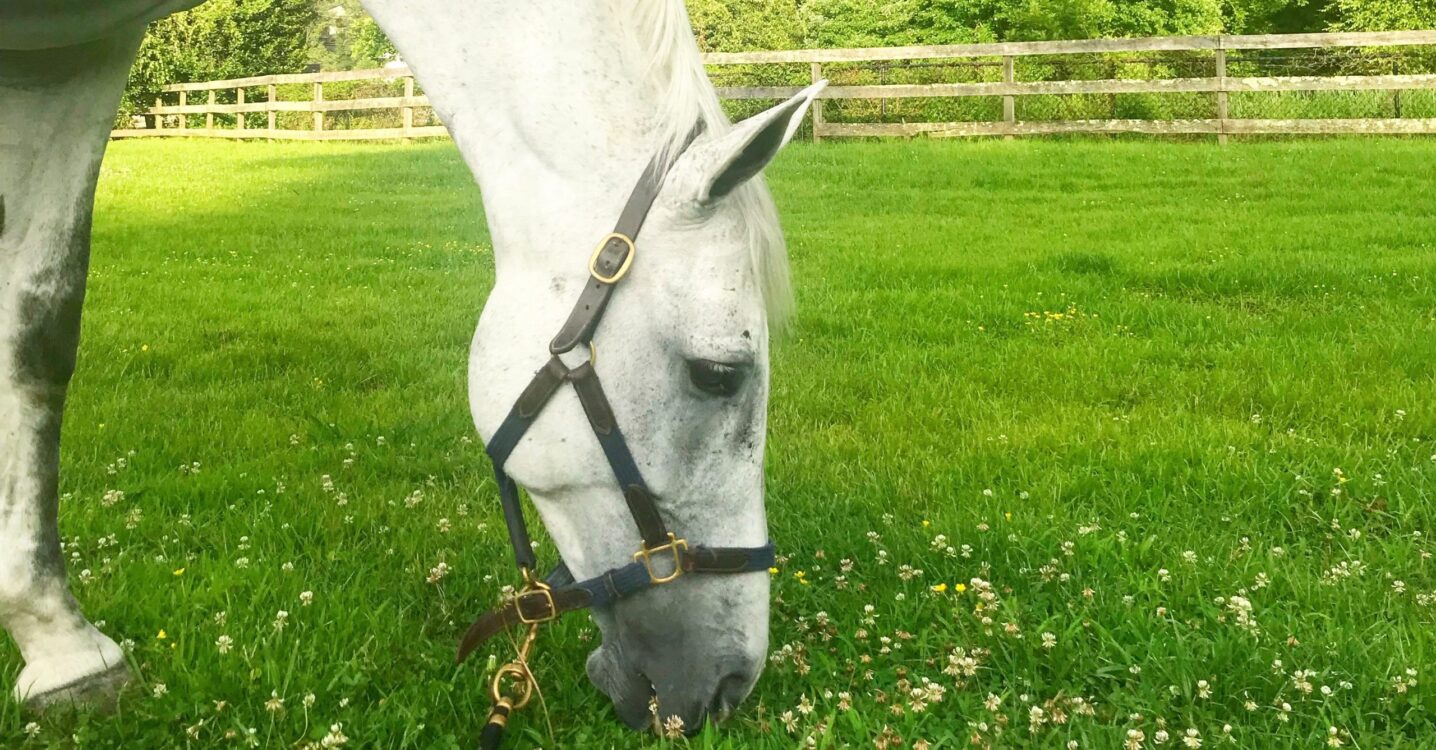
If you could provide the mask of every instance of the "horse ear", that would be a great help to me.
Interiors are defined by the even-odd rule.
[[[811,103],[828,83],[824,79],[803,90],[785,102],[740,122],[730,131],[714,139],[695,144],[692,162],[698,173],[696,200],[701,204],[711,204],[721,199],[734,189],[760,172],[793,137]]]

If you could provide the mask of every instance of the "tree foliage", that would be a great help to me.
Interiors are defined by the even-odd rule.
[[[162,85],[177,81],[199,81],[296,71],[306,64],[306,34],[316,16],[313,0],[211,0],[193,9],[151,23],[132,70],[121,112],[133,112],[151,103]]]
[[[1436,28],[1436,3],[1431,0],[1332,0],[1332,8],[1337,21],[1333,24],[1335,28],[1354,31],[1375,30],[1411,30]]]
[[[873,46],[1230,33],[1289,33],[1334,30],[1370,31],[1436,27],[1436,3],[1431,0],[691,0],[688,4],[702,46],[714,50],[807,47]]]
[[[1436,27],[1436,0],[688,0],[687,5],[701,47],[713,51],[1014,41],[1197,34],[1399,30]],[[299,71],[309,64],[325,69],[373,68],[397,57],[397,51],[356,0],[210,0],[197,8],[153,23],[134,68],[125,101],[128,112],[144,107],[163,83]]]
[[[315,19],[307,33],[308,61],[324,70],[348,70],[378,67],[398,57],[397,51],[380,29],[378,25],[363,9],[358,0],[311,0],[316,6]]]

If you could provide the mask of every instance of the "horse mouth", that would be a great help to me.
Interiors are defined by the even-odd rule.
[[[650,707],[655,699],[655,690],[651,681],[641,673],[627,666],[610,644],[600,646],[589,654],[586,666],[590,681],[602,692],[610,698],[621,721],[632,729],[641,730],[652,726],[654,715]]]

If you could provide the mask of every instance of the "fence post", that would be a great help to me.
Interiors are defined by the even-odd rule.
[[[1401,91],[1398,89],[1393,91],[1393,116],[1398,119],[1403,117],[1403,111]],[[1392,64],[1392,75],[1400,75],[1400,58],[1395,58]]]
[[[212,130],[214,126],[214,114],[212,110],[215,105],[216,97],[215,90],[211,89],[208,93],[206,116],[206,130]]]
[[[324,115],[323,111],[316,110],[313,114],[313,131],[324,131]],[[317,104],[323,101],[323,84],[316,81],[313,85],[313,102]]]
[[[813,129],[812,134],[813,143],[820,142],[822,138],[821,131],[825,124],[822,99],[815,99],[811,105]],[[811,82],[815,84],[822,79],[822,66],[814,61],[810,66]]]
[[[156,130],[161,130],[164,128],[163,121],[163,115],[156,111],[163,106],[161,97],[156,97],[154,104],[155,110],[153,117]]]
[[[1003,119],[1009,132],[1004,136],[1004,140],[1013,140],[1015,136],[1015,95],[1003,95]],[[1007,84],[1015,84],[1015,58],[1009,55],[1003,57],[1003,81]]]
[[[1224,47],[1224,36],[1220,35],[1217,38],[1217,47],[1214,58],[1215,68],[1215,76],[1217,81],[1216,103],[1218,123],[1218,139],[1219,145],[1226,145],[1228,141],[1227,133],[1229,112],[1229,102],[1226,78],[1226,51]]]
[[[402,122],[405,139],[412,138],[412,133],[414,114],[414,108],[411,106],[404,106],[402,114],[403,120]],[[414,97],[414,78],[410,76],[404,79],[404,97],[407,99]]]
[[[247,125],[246,120],[246,113],[240,111],[236,113],[236,130],[245,130]],[[236,88],[236,105],[243,105],[245,102],[245,94],[243,88]]]
[[[276,111],[273,105],[276,100],[276,84],[269,84],[267,88],[267,104],[266,108],[267,118],[267,127],[269,135],[272,139],[276,124]]]

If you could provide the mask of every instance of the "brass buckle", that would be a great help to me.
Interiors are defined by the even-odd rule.
[[[529,570],[525,569],[524,574],[526,584],[525,589],[514,596],[514,602],[515,610],[520,621],[525,624],[534,625],[556,620],[559,614],[555,598],[550,587],[541,580],[533,576]],[[547,611],[543,616],[531,618],[526,616],[522,602],[525,598],[538,594],[546,603]]]
[[[661,584],[673,581],[684,573],[682,555],[688,551],[688,544],[686,540],[677,538],[674,533],[668,532],[668,543],[650,548],[641,542],[639,552],[634,554],[634,560],[643,563],[653,584]],[[666,576],[658,576],[653,569],[652,554],[664,552],[665,550],[672,554],[674,565],[674,569],[672,573]]]
[[[555,599],[551,590],[546,587],[522,592],[515,596],[515,608],[520,621],[525,624],[538,624],[555,620],[559,616]],[[533,595],[539,595],[546,603],[547,612],[540,616],[531,618],[526,616],[522,601]]]
[[[634,240],[623,234],[615,232],[604,237],[600,242],[590,258],[589,269],[593,278],[602,283],[611,285],[616,283],[624,277],[629,270],[636,255],[636,248]],[[627,246],[628,252],[621,266],[613,275],[606,277],[597,271],[596,264],[599,257],[610,241],[616,239],[620,240]]]

